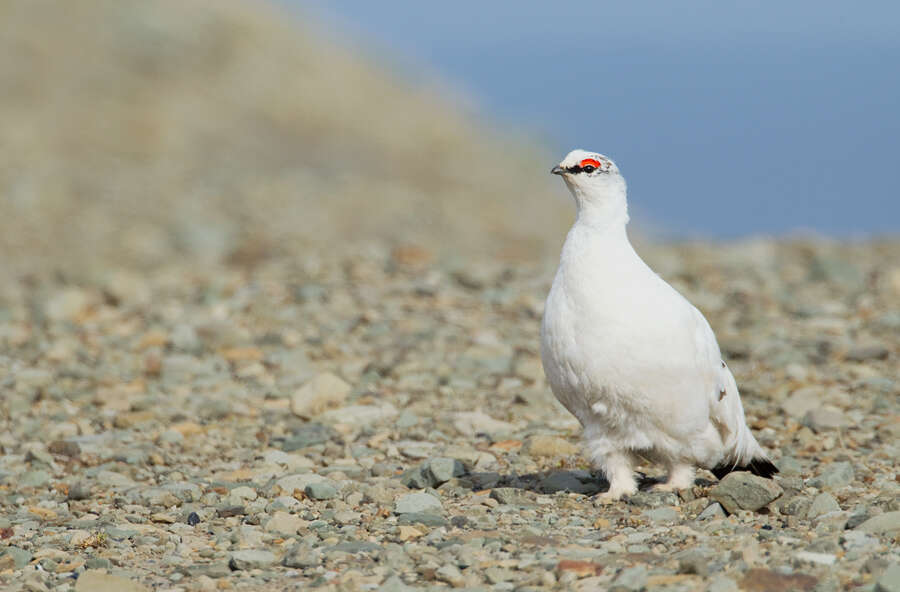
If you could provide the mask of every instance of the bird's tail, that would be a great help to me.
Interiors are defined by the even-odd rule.
[[[723,422],[731,425],[725,440],[725,448],[727,452],[724,460],[710,470],[719,480],[731,471],[748,471],[761,477],[770,478],[779,471],[777,467],[773,464],[755,438],[746,423],[743,409],[734,379],[730,372],[726,368],[725,376],[726,394],[720,402],[719,410],[727,416],[730,421]]]

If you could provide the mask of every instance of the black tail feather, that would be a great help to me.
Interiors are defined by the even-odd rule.
[[[710,471],[720,480],[731,471],[748,471],[755,475],[766,478],[770,478],[775,474],[779,472],[776,466],[770,460],[759,457],[751,460],[749,464],[736,466],[728,463],[723,463],[716,466]]]

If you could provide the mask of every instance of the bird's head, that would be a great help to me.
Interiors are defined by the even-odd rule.
[[[607,157],[598,153],[578,149],[572,151],[556,166],[550,172],[561,176],[575,198],[580,217],[589,215],[593,218],[599,216],[612,217],[623,217],[627,222],[626,184],[615,163]]]

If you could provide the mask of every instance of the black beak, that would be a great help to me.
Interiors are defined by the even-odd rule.
[[[564,169],[559,166],[556,166],[551,169],[551,173],[553,174],[560,175],[564,174],[566,172],[565,169]]]

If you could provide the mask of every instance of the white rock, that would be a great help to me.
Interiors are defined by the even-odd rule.
[[[307,419],[318,415],[328,409],[342,405],[346,400],[351,388],[345,381],[331,373],[322,373],[317,375],[295,392],[291,399],[291,411],[296,415]]]

